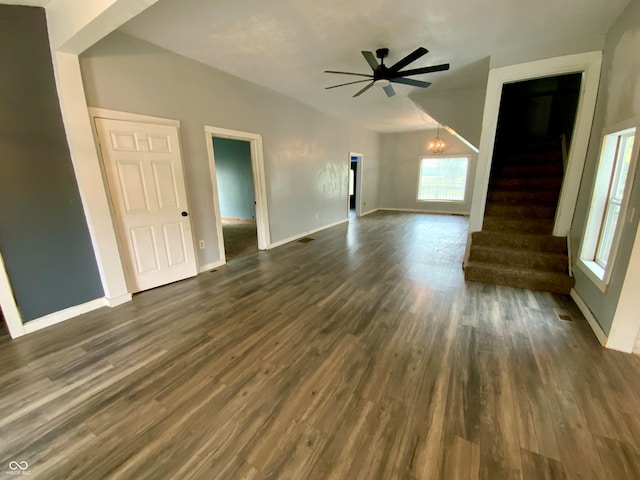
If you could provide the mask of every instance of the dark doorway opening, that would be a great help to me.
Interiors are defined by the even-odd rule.
[[[226,259],[229,260],[256,252],[258,248],[257,236],[255,192],[252,166],[250,141],[213,137],[213,143],[220,210]]]
[[[570,74],[511,83],[504,85],[501,99],[494,153],[494,160],[499,160],[513,150],[518,150],[525,146],[557,142],[564,138],[568,150],[570,146],[574,129],[582,79],[582,73]]]
[[[358,165],[357,157],[351,157],[350,168],[350,188],[349,195],[350,193],[349,201],[350,209],[355,215],[356,205],[356,196],[358,176],[357,177]]]
[[[582,80],[582,72],[504,84],[501,100],[491,172],[489,201],[494,205],[485,212],[485,216],[514,216],[516,212],[524,218],[534,214],[536,219],[547,221],[537,233],[547,233],[548,227],[552,228],[574,130]]]

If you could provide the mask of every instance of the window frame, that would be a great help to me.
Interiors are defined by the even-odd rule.
[[[577,265],[602,292],[606,293],[618,253],[620,242],[625,225],[631,221],[629,217],[629,204],[632,193],[632,188],[637,168],[640,145],[640,117],[636,117],[630,120],[613,125],[604,129],[601,137],[599,155],[591,190],[589,208],[583,234]],[[611,204],[612,189],[616,184],[620,169],[619,155],[621,143],[620,137],[634,135],[634,141],[624,191],[609,253],[606,264],[597,258],[605,224],[606,216]]]
[[[418,167],[415,198],[417,203],[444,204],[464,204],[468,202],[469,190],[469,183],[471,167],[471,155],[467,154],[450,154],[446,155],[436,154],[423,154],[418,157]],[[420,189],[421,171],[422,159],[459,159],[464,158],[467,162],[466,175],[464,187],[464,194],[462,200],[441,200],[437,199],[433,200],[427,199],[427,200],[419,198]]]

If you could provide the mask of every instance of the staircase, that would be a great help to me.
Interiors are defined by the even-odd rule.
[[[490,181],[482,231],[472,233],[470,256],[465,269],[465,280],[564,294],[569,293],[574,284],[574,279],[568,275],[568,262],[566,237],[554,237],[552,233],[556,209],[564,172],[561,142],[553,140],[527,144],[520,153],[500,156],[494,160]]]

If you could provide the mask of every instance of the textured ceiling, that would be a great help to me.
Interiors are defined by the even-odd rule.
[[[391,64],[421,45],[431,51],[409,68],[448,62],[452,65],[451,71],[413,77],[434,83],[425,93],[433,90],[471,87],[486,82],[488,56],[493,64],[505,64],[601,48],[604,35],[630,0],[446,0],[322,0],[161,0],[121,28],[127,33],[234,75],[293,97],[326,112],[355,121],[375,131],[396,131],[426,128],[434,122],[416,107],[407,95],[421,89],[395,84],[397,95],[389,99],[380,88],[374,88],[357,98],[350,98],[360,87],[356,85],[329,90],[324,87],[358,78],[323,73],[325,69],[370,73],[369,68],[359,51],[387,47],[391,50],[387,64]]]

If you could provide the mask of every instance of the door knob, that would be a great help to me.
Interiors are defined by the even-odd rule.
[[[189,214],[185,211],[182,211],[181,214],[183,217],[187,217],[188,215]]]

